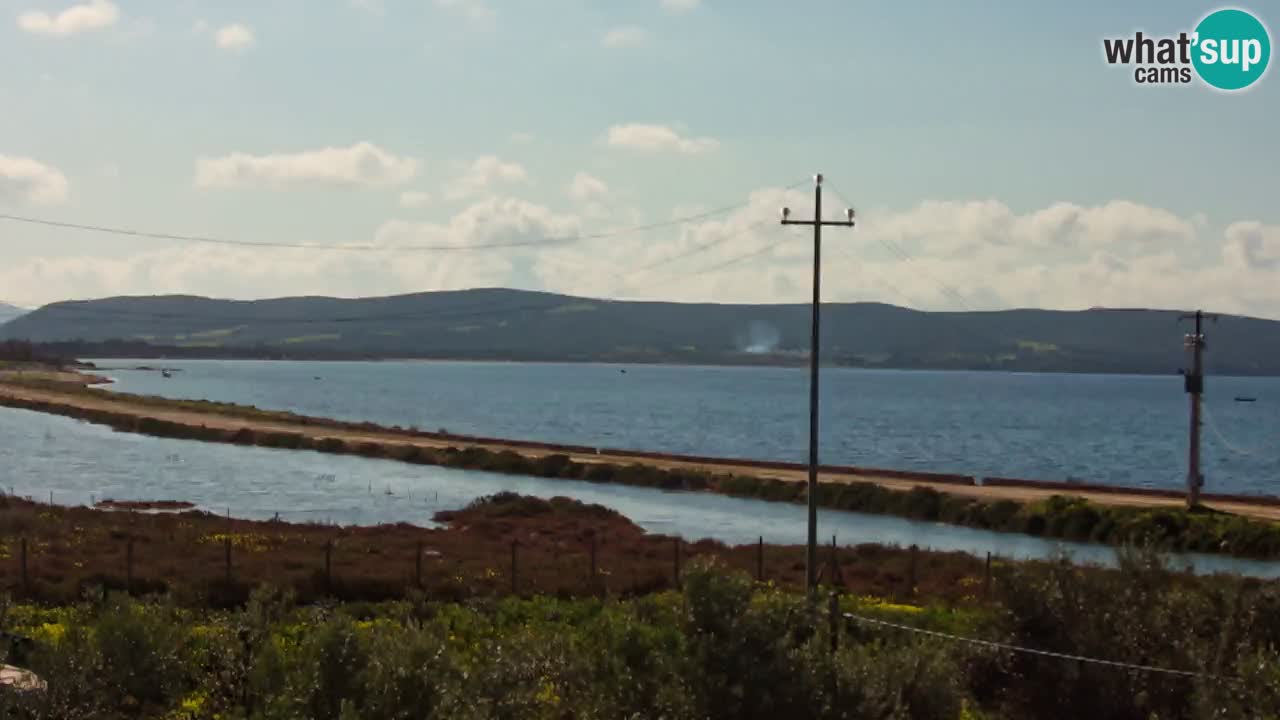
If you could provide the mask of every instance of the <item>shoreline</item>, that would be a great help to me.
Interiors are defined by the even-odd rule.
[[[804,465],[671,455],[450,435],[363,423],[350,423],[204,401],[183,401],[130,395],[55,382],[6,382],[0,375],[0,405],[67,416],[129,432],[172,438],[357,455],[411,463],[551,478],[709,492],[783,502],[803,502],[807,474]],[[979,485],[973,477],[844,467],[824,467],[820,475],[818,504],[831,509],[891,515],[999,531],[1116,545],[1150,539],[1172,545],[1171,549],[1269,559],[1280,556],[1280,499],[1207,496],[1208,511],[1187,512],[1177,492],[1034,482],[996,478]]]
[[[274,363],[301,362],[332,363],[439,363],[511,365],[593,365],[617,367],[666,367],[704,369],[776,369],[808,372],[806,361],[792,363],[708,361],[704,362],[631,359],[543,359],[495,358],[386,356],[370,357],[286,357],[222,356],[170,356],[100,355],[88,354],[83,356],[92,361],[130,361],[149,362],[159,360],[182,362],[222,362],[226,361]],[[1095,377],[1162,378],[1179,379],[1179,374],[1153,370],[1146,372],[1132,371],[1112,372],[1093,370],[1045,370],[985,368],[859,365],[823,362],[820,367],[825,370],[850,370],[891,373],[971,373],[1021,375],[1057,375]],[[1238,379],[1280,378],[1280,374],[1256,373],[1252,374],[1224,373],[1214,375],[1215,378]]]

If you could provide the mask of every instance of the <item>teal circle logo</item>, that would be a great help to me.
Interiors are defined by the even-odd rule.
[[[1201,79],[1209,85],[1220,90],[1233,91],[1249,87],[1263,76],[1269,63],[1271,46],[1268,30],[1253,14],[1237,9],[1222,9],[1209,14],[1196,26],[1192,62]]]

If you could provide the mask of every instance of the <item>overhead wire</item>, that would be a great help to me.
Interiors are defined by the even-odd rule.
[[[926,268],[922,267],[909,252],[893,239],[878,233],[872,233],[873,237],[883,246],[900,259],[907,263],[915,263],[911,266],[923,274],[937,285],[941,293],[959,304],[967,311],[971,312],[975,310],[959,290],[937,277]],[[831,192],[848,205],[847,199],[835,188],[831,188]]]
[[[266,241],[251,241],[219,237],[161,232],[114,226],[76,223],[22,215],[0,214],[0,220],[49,227],[140,238],[252,248],[364,252],[442,252],[505,249],[567,244],[606,239],[699,221],[745,207],[750,204],[748,200],[681,217],[606,231],[561,237],[469,244],[331,245],[312,243],[293,243]],[[784,187],[790,190],[804,183],[800,181]]]
[[[276,325],[338,324],[404,320],[451,320],[547,310],[553,310],[564,305],[564,296],[554,296],[546,302],[512,304],[503,300],[461,305],[429,311],[410,311],[386,313],[350,314],[331,317],[294,317],[236,315],[232,313],[203,315],[194,315],[190,313],[103,307],[92,301],[76,301],[45,306],[41,311],[87,318],[119,317],[155,320],[200,320],[204,322],[228,325]],[[680,280],[687,280],[712,273],[775,249],[780,244],[775,242],[734,256],[725,261],[684,273],[674,274],[652,283],[645,283],[645,288],[662,286]],[[763,224],[762,220],[725,239],[737,237]],[[583,298],[590,301],[606,303],[615,301],[601,298]],[[380,298],[363,302],[377,302],[385,299]],[[337,298],[322,298],[326,300],[342,301]],[[241,305],[250,301],[232,301]],[[127,297],[126,301],[142,300]]]
[[[1266,453],[1266,449],[1248,448],[1243,448],[1232,443],[1221,430],[1217,423],[1208,403],[1202,402],[1203,415],[1207,424],[1220,443],[1228,450],[1233,453],[1246,456],[1258,456]]]
[[[949,641],[962,643],[986,648],[1036,656],[1148,673],[1230,682],[1241,682],[1239,678],[1215,675],[1208,673],[1117,661],[1037,649],[999,642],[966,637],[863,616],[851,613],[843,613],[844,618],[863,624],[884,627]]]

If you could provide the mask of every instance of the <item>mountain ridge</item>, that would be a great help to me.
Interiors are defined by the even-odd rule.
[[[499,287],[358,298],[303,296],[250,300],[224,300],[191,295],[127,296],[50,304],[0,327],[0,338],[75,345],[157,352],[168,349],[181,356],[327,357],[659,362],[705,364],[800,364],[808,358],[810,311],[808,303],[764,304],[614,300]],[[1113,372],[1175,374],[1184,364],[1182,311],[1151,309],[924,311],[877,302],[823,304],[823,362],[848,366],[920,369],[976,369],[1054,372]],[[1209,371],[1219,373],[1280,375],[1280,321],[1226,314],[1209,328]]]
[[[28,312],[26,309],[0,302],[0,326]]]

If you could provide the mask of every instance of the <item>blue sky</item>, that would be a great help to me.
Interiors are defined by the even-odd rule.
[[[831,299],[873,299],[945,310],[958,294],[972,307],[1207,304],[1226,310],[1280,317],[1280,205],[1274,202],[1280,146],[1274,139],[1280,92],[1274,72],[1248,92],[1228,95],[1197,86],[1143,87],[1102,60],[1101,38],[1188,30],[1215,5],[1188,1],[1111,4],[693,0],[356,0],[260,1],[0,0],[0,164],[0,213],[257,241],[324,243],[469,242],[611,230],[741,201],[748,206],[729,215],[591,246],[441,256],[239,251],[0,223],[0,298],[28,303],[104,294],[184,291],[243,297],[310,292],[357,295],[497,283],[592,294],[710,300],[802,301],[803,242],[717,272],[695,273],[788,234],[758,224],[784,202],[808,209],[808,194],[780,190],[819,169],[863,213],[862,227],[844,239],[849,267],[832,266]],[[621,284],[616,277],[706,243],[719,243],[694,262],[673,261],[648,282]],[[56,15],[79,3],[85,12],[55,30],[33,30],[29,12]],[[34,170],[30,162],[62,177],[63,190]]]

